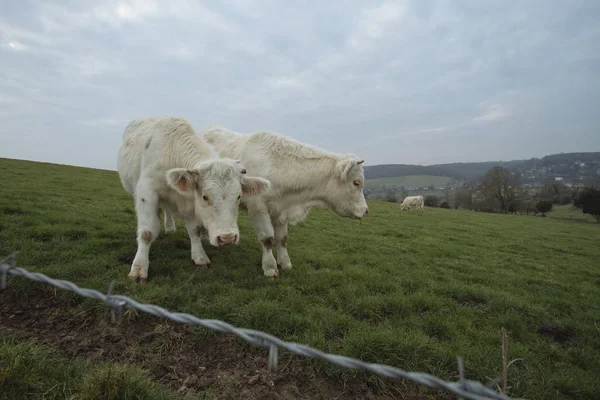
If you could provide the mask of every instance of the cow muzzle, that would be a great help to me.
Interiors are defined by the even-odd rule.
[[[352,218],[354,219],[358,219],[359,220],[365,218],[368,214],[369,211],[367,207],[363,210],[357,211],[352,214]]]
[[[222,234],[217,236],[217,242],[219,246],[235,244],[239,244],[239,235],[234,233],[229,233],[227,234]]]

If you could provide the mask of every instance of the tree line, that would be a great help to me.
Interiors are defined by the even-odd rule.
[[[569,187],[562,182],[549,179],[545,180],[539,188],[529,189],[522,185],[521,175],[506,168],[497,166],[489,169],[485,175],[477,181],[464,182],[454,193],[452,204],[454,208],[458,208],[484,212],[534,214],[544,216],[552,210],[553,205],[563,205],[572,204],[586,214],[591,214],[600,224],[600,179],[581,187]]]
[[[494,166],[499,166],[510,170],[524,173],[524,176],[530,175],[535,169],[534,178],[528,176],[524,181],[532,181],[545,176],[559,174],[571,179],[584,175],[590,175],[600,167],[600,152],[580,152],[578,153],[564,153],[548,155],[544,157],[519,160],[438,164],[425,166],[404,164],[390,164],[365,166],[365,178],[370,179],[414,175],[429,175],[449,177],[461,181],[478,179]],[[583,168],[580,163],[586,164]]]

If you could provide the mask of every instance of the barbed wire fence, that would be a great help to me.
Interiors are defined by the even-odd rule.
[[[256,346],[269,349],[268,362],[269,371],[276,371],[278,362],[278,349],[282,348],[292,353],[314,359],[323,360],[338,366],[351,369],[367,371],[374,374],[396,380],[404,379],[436,389],[446,390],[457,395],[459,399],[482,400],[482,399],[511,400],[511,398],[492,389],[498,386],[501,380],[497,379],[485,385],[480,382],[466,379],[464,371],[463,361],[461,357],[457,357],[459,376],[459,382],[446,381],[429,374],[418,372],[408,372],[398,368],[381,364],[367,363],[360,360],[340,355],[326,353],[305,345],[285,341],[267,333],[261,331],[236,327],[220,320],[210,319],[201,319],[189,314],[172,312],[156,305],[140,303],[126,296],[113,294],[114,279],[110,284],[106,294],[93,289],[82,288],[70,281],[53,279],[41,273],[31,272],[16,265],[16,258],[18,251],[0,260],[0,270],[1,276],[0,289],[5,290],[7,283],[7,275],[19,276],[35,281],[44,283],[60,289],[74,292],[81,296],[101,301],[111,310],[111,322],[120,325],[123,313],[127,307],[153,315],[184,324],[201,326],[208,329],[220,332],[233,334]]]

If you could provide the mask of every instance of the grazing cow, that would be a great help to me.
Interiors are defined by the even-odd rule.
[[[231,244],[239,244],[239,232],[237,221],[241,194],[251,197],[268,190],[270,183],[264,178],[246,176],[238,161],[220,157],[210,145],[197,136],[192,126],[183,118],[166,117],[140,119],[129,122],[122,136],[122,144],[118,154],[118,170],[121,182],[126,191],[134,197],[137,220],[137,251],[128,276],[145,284],[148,276],[149,251],[160,230],[159,210],[163,209],[165,213],[165,227],[167,231],[175,230],[174,215],[183,219],[191,242],[191,258],[199,267],[211,264],[201,244],[201,235],[204,228],[211,244],[216,247]]]
[[[239,158],[250,174],[268,179],[271,183],[271,189],[258,196],[242,196],[242,203],[247,209],[251,221],[258,236],[262,251],[262,267],[264,275],[270,277],[278,276],[278,264],[284,269],[291,269],[292,265],[287,249],[287,232],[289,223],[294,224],[304,220],[312,207],[324,207],[345,218],[360,219],[368,215],[368,207],[363,193],[364,181],[363,161],[351,154],[344,155],[323,150],[275,133],[261,132],[250,134],[241,134],[222,128],[217,127],[200,132],[200,136],[214,147],[221,156]],[[277,246],[277,262],[273,254],[273,246]]]
[[[408,196],[403,200],[401,208],[401,211],[408,207],[409,211],[414,206],[417,210],[418,213],[420,211],[423,212],[424,204],[424,199],[422,195],[417,195],[419,196]]]
[[[201,131],[200,136],[215,147],[216,151],[223,157],[230,157],[241,160],[249,174],[270,180],[271,188],[266,192],[257,196],[242,196],[242,204],[248,211],[249,217],[257,234],[262,250],[262,267],[265,277],[279,276],[278,265],[283,269],[291,269],[292,265],[287,249],[287,239],[288,223],[295,224],[305,219],[312,207],[320,207],[327,208],[342,217],[359,220],[368,215],[368,207],[363,193],[364,181],[363,160],[358,159],[355,155],[332,153],[275,133],[261,132],[250,134],[242,134],[218,127]],[[272,252],[274,245],[277,249],[277,262]]]

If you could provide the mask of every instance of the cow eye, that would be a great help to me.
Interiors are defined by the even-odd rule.
[[[361,186],[360,185],[360,181],[354,181],[353,184],[357,187]]]
[[[203,197],[203,201],[204,200],[208,202],[209,200],[209,199],[205,194]]]
[[[241,195],[239,195],[237,199],[239,200],[241,197]]]

